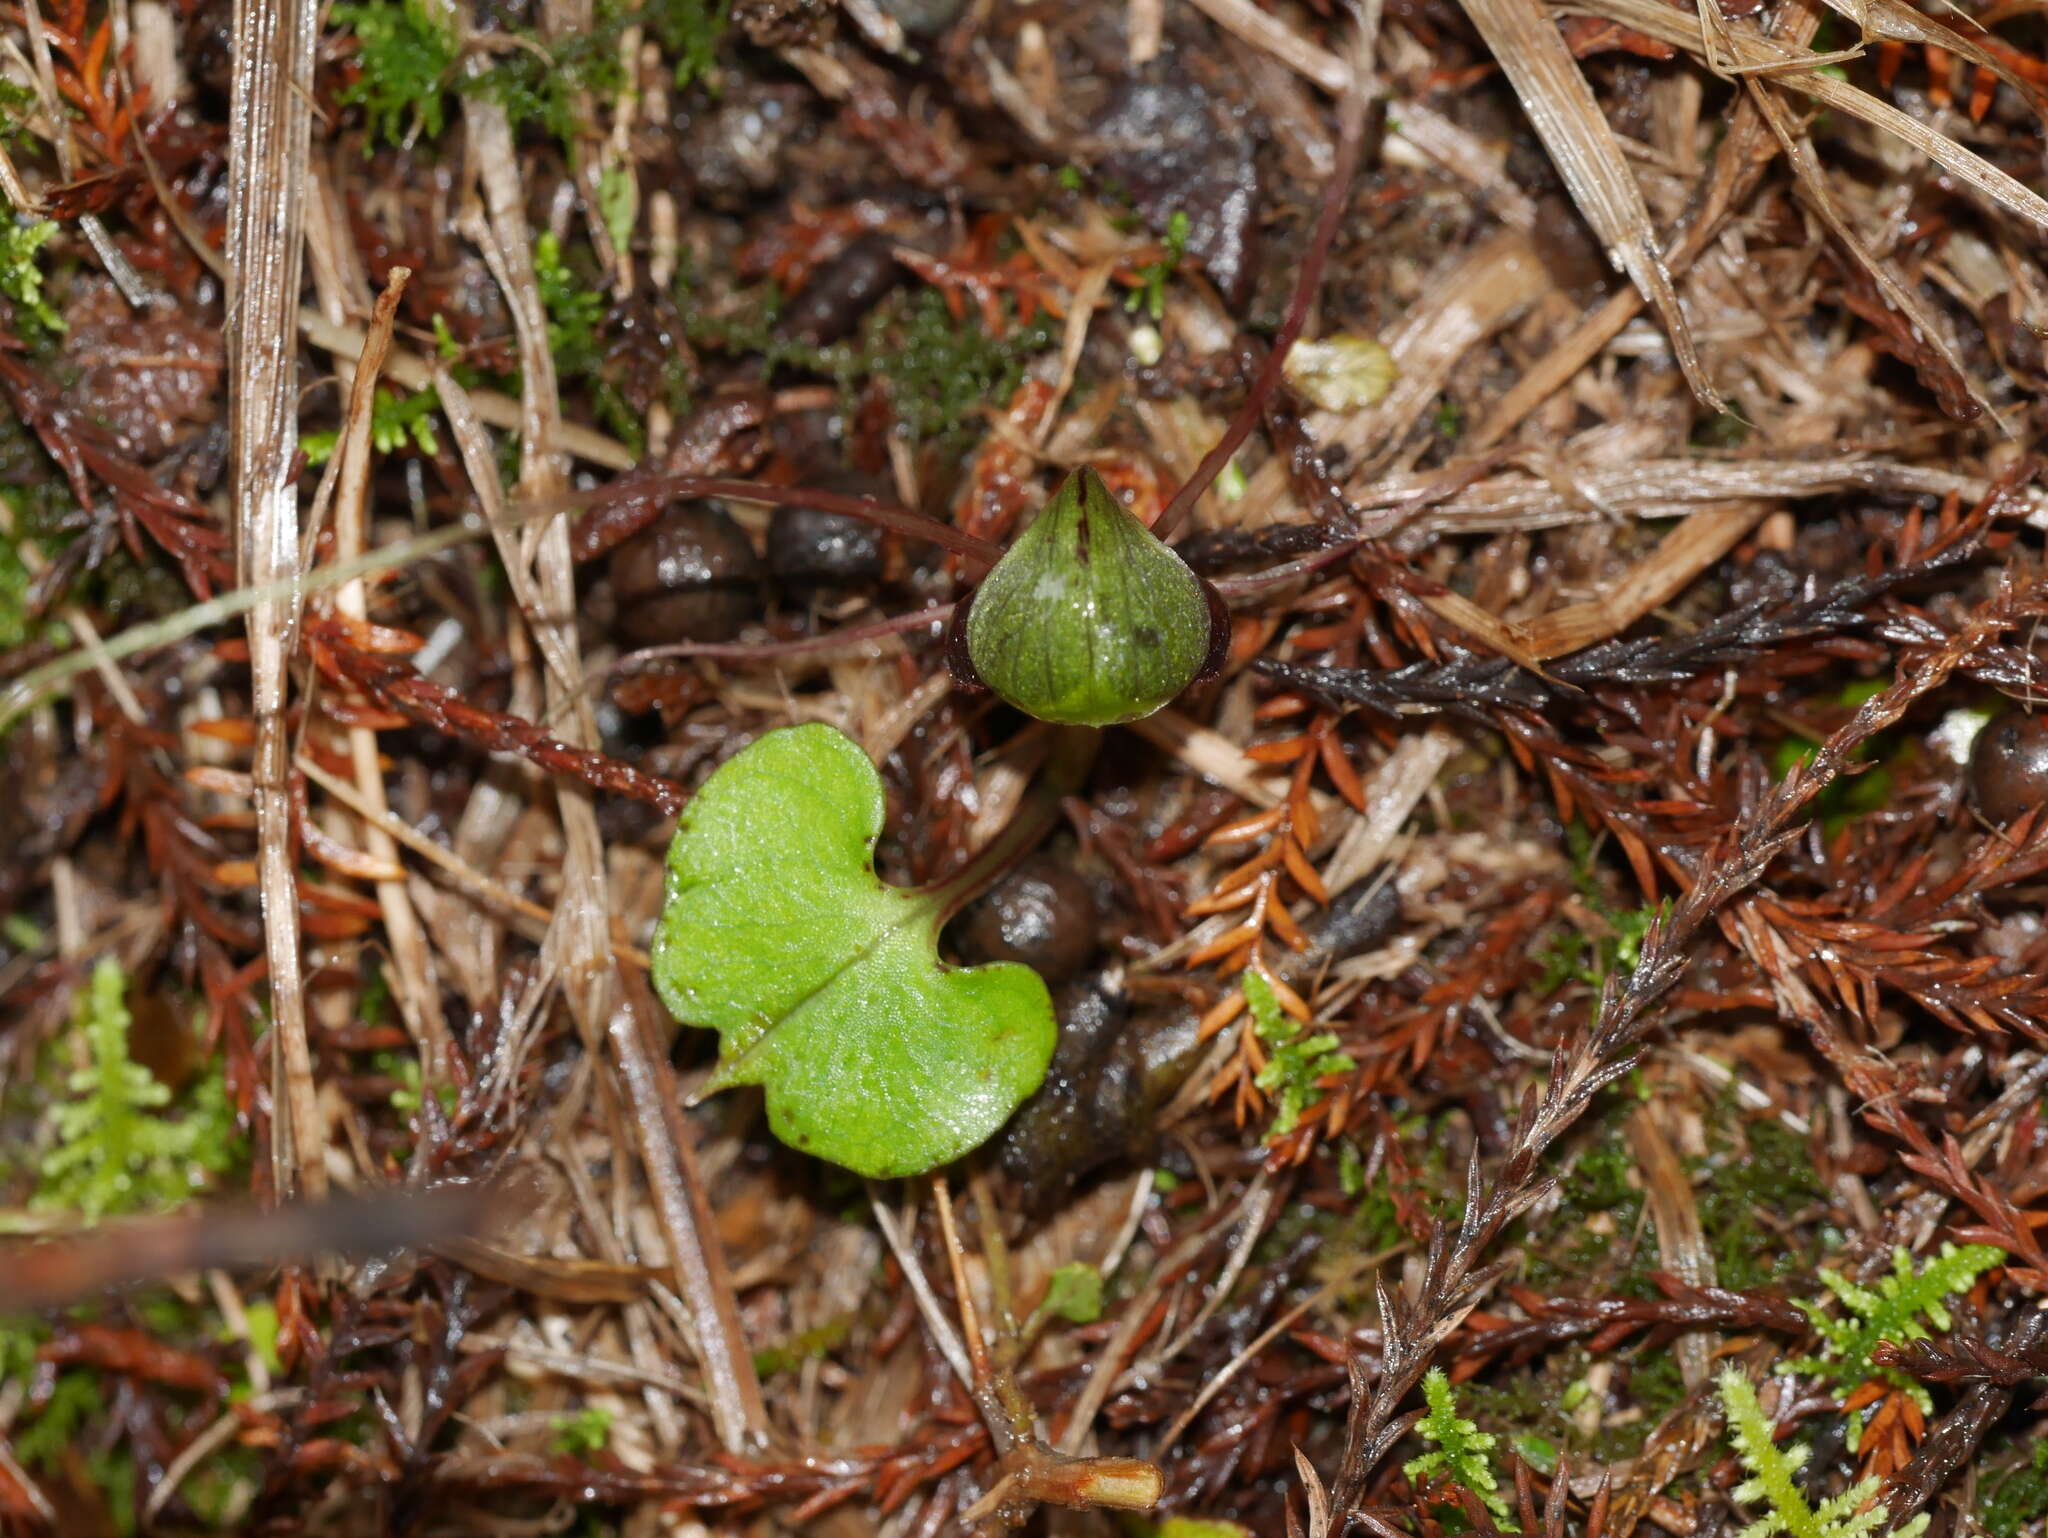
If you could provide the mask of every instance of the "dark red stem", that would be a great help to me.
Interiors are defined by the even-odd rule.
[[[779,486],[749,481],[685,476],[658,476],[625,479],[593,491],[571,494],[522,510],[521,517],[547,517],[581,508],[586,512],[572,533],[572,553],[579,562],[597,557],[648,526],[668,502],[717,498],[777,506],[804,507],[853,517],[944,548],[991,566],[1003,555],[1002,547],[895,503],[796,486]]]
[[[1152,526],[1152,533],[1165,540],[1184,522],[1197,498],[1212,484],[1253,429],[1293,345],[1299,337],[1320,284],[1334,238],[1345,209],[1362,148],[1367,94],[1362,74],[1340,100],[1340,139],[1331,179],[1325,189],[1319,216],[1286,314],[1248,394],[1225,431]]]

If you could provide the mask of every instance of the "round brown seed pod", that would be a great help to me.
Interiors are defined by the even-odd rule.
[[[728,515],[708,506],[675,507],[611,554],[608,569],[622,633],[639,645],[658,645],[681,641],[726,641],[758,612],[761,563],[746,535]]]
[[[1977,736],[1968,766],[1968,784],[1971,801],[1986,820],[2003,826],[2048,801],[2048,720],[2033,714],[2015,713],[2004,715],[1986,725]]]
[[[1098,949],[1098,915],[1088,884],[1076,873],[1045,857],[1036,857],[1019,864],[964,911],[954,938],[963,959],[971,963],[1018,962],[1031,967],[1052,987],[1080,973]]]

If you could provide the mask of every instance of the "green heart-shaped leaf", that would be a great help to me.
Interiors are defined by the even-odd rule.
[[[886,885],[873,870],[873,849],[884,819],[884,786],[862,748],[829,726],[810,724],[770,732],[721,767],[686,806],[670,849],[665,902],[653,951],[654,985],[678,1021],[720,1032],[722,1054],[709,1091],[752,1082],[765,1088],[770,1126],[787,1144],[872,1177],[907,1176],[950,1161],[986,1140],[1044,1079],[1057,1031],[1047,986],[1030,969],[1013,963],[951,970],[937,961],[938,901]]]

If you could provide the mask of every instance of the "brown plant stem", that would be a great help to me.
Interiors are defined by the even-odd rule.
[[[1174,495],[1151,528],[1161,540],[1170,538],[1186,519],[1196,501],[1218,477],[1261,418],[1265,402],[1277,382],[1288,355],[1304,327],[1346,207],[1363,146],[1369,87],[1367,71],[1361,67],[1353,69],[1351,83],[1339,101],[1340,133],[1334,166],[1325,188],[1317,220],[1287,310],[1245,399],[1221,436]]]

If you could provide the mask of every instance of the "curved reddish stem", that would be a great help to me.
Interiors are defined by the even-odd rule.
[[[666,475],[617,481],[605,487],[551,499],[521,511],[524,518],[550,517],[565,511],[583,510],[586,514],[572,533],[572,551],[577,561],[593,559],[645,528],[669,501],[721,498],[777,506],[805,507],[852,517],[940,546],[989,566],[1002,556],[1002,547],[896,503],[797,486],[779,486],[745,480]]]
[[[946,603],[817,635],[775,642],[681,642],[648,647],[620,656],[608,671],[622,671],[656,660],[675,657],[706,657],[718,660],[763,661],[828,651],[933,624],[943,625],[951,616],[956,605]]]
[[[1151,529],[1156,536],[1166,540],[1183,523],[1195,502],[1217,478],[1254,427],[1290,351],[1304,327],[1343,214],[1362,149],[1366,101],[1363,70],[1340,100],[1340,138],[1333,170],[1287,312],[1243,403],[1214,447],[1202,459],[1189,479],[1181,486]]]

